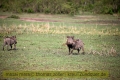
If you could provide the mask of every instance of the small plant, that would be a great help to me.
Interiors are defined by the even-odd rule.
[[[34,10],[30,8],[30,9],[27,10],[27,13],[34,13]]]
[[[7,18],[10,18],[19,19],[21,17],[14,15],[12,15]]]

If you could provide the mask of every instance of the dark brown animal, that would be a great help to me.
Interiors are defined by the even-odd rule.
[[[16,49],[16,47],[17,41],[16,36],[8,37],[8,36],[4,38],[3,49],[4,51],[4,47],[7,45],[7,50],[10,50],[9,47],[10,46],[12,50],[12,45],[14,45],[14,49]]]
[[[74,40],[74,36],[67,36],[67,39],[66,44],[69,50],[69,56],[71,52],[71,50],[73,47]]]
[[[84,43],[81,41],[83,40],[77,39],[75,41],[74,36],[67,36],[67,39],[66,44],[69,50],[69,56],[72,52],[73,54],[73,50],[77,50],[79,54],[81,48],[84,54]]]

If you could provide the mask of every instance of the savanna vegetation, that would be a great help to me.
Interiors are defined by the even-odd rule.
[[[6,11],[10,11],[18,13],[26,12],[29,13],[37,13],[35,12],[44,13],[59,14],[73,14],[71,15],[77,14],[82,12],[83,13],[87,11],[88,12],[97,13],[112,14],[116,13],[120,14],[120,0],[96,0],[98,1],[94,0],[18,0],[20,1],[16,0],[0,0],[0,10],[6,12]]]
[[[120,0],[63,0],[19,0],[21,1],[13,0],[0,0],[0,56],[0,80],[56,80],[119,80],[120,78],[120,22],[119,17],[120,9]],[[108,70],[109,74],[108,78],[66,78],[25,78],[27,79],[21,78],[3,78],[2,72],[7,70],[16,71],[101,71]],[[66,36],[73,36],[77,39],[80,39],[84,42],[85,54],[83,55],[81,50],[79,55],[76,50],[73,51],[73,54],[69,55],[68,49],[66,45],[65,46],[66,40]],[[3,39],[7,36],[13,36],[16,35],[17,40],[16,49],[8,51],[6,46],[4,51],[2,50],[3,46]],[[73,16],[69,16],[72,14]]]
[[[77,71],[82,71],[86,70],[90,71],[99,70],[108,70],[110,74],[108,78],[104,79],[105,78],[82,78],[81,80],[85,79],[92,80],[108,80],[113,79],[118,80],[120,75],[120,68],[119,70],[120,64],[119,65],[120,57],[120,41],[120,25],[119,21],[116,16],[108,15],[77,15],[73,17],[66,15],[55,15],[33,14],[22,14],[4,13],[3,17],[3,13],[1,13],[2,16],[0,20],[0,51],[0,69],[1,75],[3,70],[13,70],[34,71],[43,71],[41,70],[48,71]],[[66,45],[64,45],[66,41],[66,36],[67,36],[70,35],[75,36],[76,40],[78,38],[82,40],[85,44],[85,55],[81,54],[82,50],[79,55],[76,55],[77,51],[73,51],[73,55],[68,55],[68,50]],[[3,40],[5,36],[13,36],[11,35],[16,35],[17,39],[17,47],[16,45],[17,50],[13,50],[7,51],[7,49],[5,46],[5,51],[2,51]],[[17,19],[10,16],[12,15],[16,15],[20,17],[21,18]],[[61,78],[65,80],[70,78]],[[78,79],[76,78],[72,78],[76,80]],[[13,80],[17,80],[19,79],[15,79]],[[2,80],[2,75],[1,77]],[[31,80],[33,79],[32,77]]]

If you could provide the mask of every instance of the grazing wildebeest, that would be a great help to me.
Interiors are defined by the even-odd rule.
[[[72,50],[77,50],[79,54],[81,48],[83,51],[84,54],[84,42],[83,44],[82,40],[78,39],[74,39],[74,36],[67,36],[67,39],[66,44],[69,50],[69,55],[74,51]]]
[[[7,44],[7,50],[10,50],[9,47],[10,46],[12,50],[12,46],[14,43],[14,49],[16,49],[16,47],[17,41],[16,36],[8,37],[8,36],[4,38],[3,49],[4,51],[4,48]]]

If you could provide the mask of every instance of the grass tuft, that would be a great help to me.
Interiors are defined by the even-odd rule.
[[[6,18],[9,18],[20,19],[20,17],[16,15],[12,15],[8,17]]]

